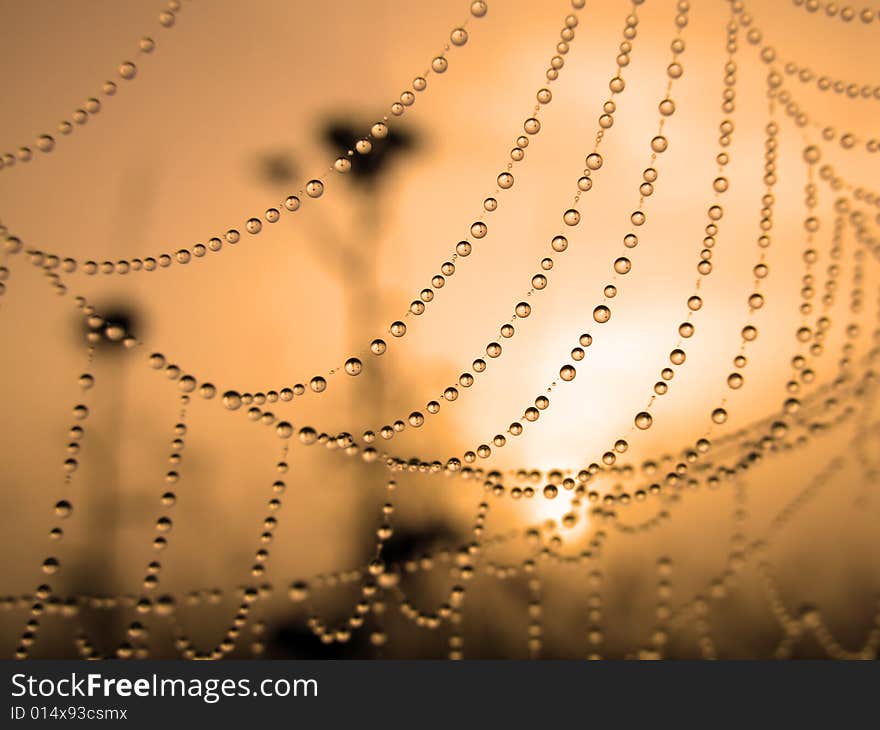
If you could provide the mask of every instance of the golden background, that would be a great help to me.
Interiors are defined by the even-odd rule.
[[[222,391],[280,389],[338,367],[401,316],[475,220],[534,104],[569,3],[491,0],[486,17],[468,21],[469,39],[391,129],[406,140],[368,185],[326,170],[341,148],[326,141],[330,125],[346,125],[356,140],[423,71],[469,12],[466,2],[185,2],[172,29],[161,29],[153,1],[2,1],[5,63],[0,64],[0,139],[11,152],[46,130],[58,139],[54,152],[0,171],[0,221],[29,248],[98,261],[173,252],[237,227],[242,242],[185,265],[119,276],[64,274],[68,295],[58,298],[23,253],[5,260],[11,271],[0,306],[3,387],[0,593],[20,597],[41,583],[54,502],[66,495],[75,505],[61,547],[64,567],[52,584],[63,595],[140,595],[163,490],[168,446],[180,406],[176,384],[145,365],[153,351]],[[630,273],[620,281],[611,322],[597,327],[591,319],[635,204],[664,92],[675,3],[650,0],[638,9],[638,34],[612,128],[601,142],[604,162],[552,278],[498,361],[421,429],[409,428],[386,445],[397,455],[445,459],[503,432],[553,379],[583,330],[596,338],[574,381],[557,386],[550,409],[483,465],[487,468],[575,469],[598,458],[644,406],[687,310],[715,172],[728,3],[692,0],[665,154]],[[399,614],[393,589],[385,593],[386,610],[341,645],[322,645],[305,628],[306,607],[288,600],[287,585],[322,573],[359,568],[373,557],[381,504],[390,497],[399,559],[469,543],[478,502],[488,501],[487,535],[562,517],[570,497],[521,499],[497,498],[459,477],[400,473],[291,440],[287,489],[265,578],[249,574],[281,446],[273,431],[194,393],[159,593],[179,596],[177,619],[200,648],[218,643],[238,606],[237,587],[271,582],[274,595],[256,605],[266,633],[256,639],[247,625],[232,656],[248,656],[251,641],[263,641],[267,656],[374,656],[370,632],[388,633],[382,657],[445,657],[449,628],[424,629]],[[330,375],[327,392],[268,407],[295,426],[355,435],[420,409],[469,368],[522,297],[570,201],[593,141],[629,2],[589,1],[540,124],[483,238],[407,333],[358,377]],[[686,363],[653,407],[654,427],[633,435],[626,458],[634,464],[688,447],[704,432],[712,406],[728,395],[730,419],[719,435],[777,412],[795,353],[805,216],[803,145],[821,137],[782,114],[770,267],[743,390],[730,393],[724,384],[748,312],[761,202],[767,68],[740,31],[735,124],[720,233]],[[777,512],[837,455],[847,462],[767,550],[790,612],[816,605],[840,645],[860,648],[874,625],[878,590],[877,499],[852,449],[863,421],[850,421],[797,451],[775,455],[748,472],[747,533],[760,536]],[[575,555],[605,530],[601,553],[604,656],[630,656],[652,642],[658,557],[670,558],[673,609],[693,597],[726,565],[736,491],[733,482],[685,493],[661,528],[626,536],[582,506],[578,525],[560,532]],[[869,83],[878,64],[880,23],[845,22],[783,2],[761,1],[747,7],[781,56],[835,77]],[[500,580],[477,568],[462,609],[464,657],[528,657],[527,576]],[[711,627],[721,657],[771,657],[781,634],[753,563],[712,600]],[[589,565],[548,565],[542,575],[543,657],[587,656]],[[82,294],[101,312],[126,315],[141,345],[132,352],[105,342],[97,348],[81,466],[67,490],[61,465],[86,350],[83,317],[71,305]],[[76,622],[105,656],[124,640],[132,608],[82,608],[74,622],[45,617],[32,656],[73,656]],[[877,131],[879,99],[848,99],[787,77],[787,86],[811,116],[868,138]],[[321,174],[325,195],[250,237],[243,224]],[[826,353],[816,366],[818,385],[834,378],[853,269],[845,259]],[[414,602],[429,613],[460,579],[445,565],[403,581]],[[849,181],[871,187],[876,156],[823,142],[823,158]],[[359,595],[356,584],[312,590],[312,607],[331,626],[345,621]],[[121,90],[67,140],[53,125],[98,92],[103,78],[115,78]],[[867,353],[876,323],[877,261],[868,249],[860,351]],[[27,602],[0,612],[2,651],[13,654],[28,614]],[[836,194],[819,181],[817,248],[827,251]],[[671,632],[666,656],[700,656],[693,620]],[[175,656],[169,627],[148,616],[152,655]],[[499,563],[518,564],[533,548],[516,540],[484,551]],[[219,605],[184,606],[186,591],[218,587],[225,591]],[[825,656],[819,641],[807,631],[794,656]],[[122,82],[114,69],[129,57],[138,63],[137,79]],[[634,524],[658,511],[651,500],[624,514]],[[144,34],[157,39],[153,54],[134,53]],[[828,259],[814,269],[820,290]],[[859,246],[847,228],[844,251]],[[865,450],[876,455],[876,429]]]

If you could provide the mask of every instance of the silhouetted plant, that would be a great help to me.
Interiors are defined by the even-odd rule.
[[[417,147],[416,138],[412,133],[401,130],[389,130],[388,136],[383,139],[372,139],[372,151],[366,155],[355,154],[351,159],[352,167],[348,175],[354,184],[365,187],[373,187],[379,185],[382,179],[382,173],[389,169],[389,164],[402,153],[410,152]],[[353,149],[353,145],[362,135],[362,131],[366,125],[358,125],[339,120],[331,120],[326,123],[323,129],[323,140],[335,150],[344,150]]]

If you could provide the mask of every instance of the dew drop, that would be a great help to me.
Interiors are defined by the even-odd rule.
[[[121,64],[119,68],[119,74],[123,79],[127,80],[131,80],[136,76],[137,72],[137,68],[135,64],[129,61]]]
[[[471,5],[470,8],[471,15],[478,18],[485,16],[488,10],[488,6],[485,0],[474,0]]]
[[[289,589],[288,594],[290,600],[297,603],[305,601],[309,595],[309,588],[307,583],[300,581],[292,583]]]
[[[669,116],[673,114],[675,110],[675,103],[671,99],[667,98],[660,102],[659,107],[660,113],[664,116]]]
[[[559,235],[554,237],[551,241],[551,248],[556,252],[561,252],[565,251],[568,247],[568,239],[564,236]]]
[[[276,435],[280,438],[285,439],[289,439],[293,434],[293,426],[289,422],[285,421],[280,421],[276,426]]]
[[[49,557],[44,561],[42,565],[42,569],[45,574],[50,575],[57,573],[60,567],[60,563],[58,559],[53,557]]]
[[[363,366],[362,362],[359,358],[352,357],[345,361],[344,368],[346,373],[351,376],[357,376],[362,372]]]
[[[451,32],[450,36],[450,40],[454,46],[464,46],[468,39],[468,33],[462,28],[456,28]]]
[[[610,308],[604,305],[598,305],[593,311],[593,316],[594,320],[598,323],[605,323],[609,321],[611,317],[611,312]]]
[[[512,174],[508,172],[504,172],[499,174],[497,178],[497,183],[500,189],[508,189],[512,187],[514,183],[514,178]]]
[[[585,161],[586,165],[589,170],[595,171],[601,168],[603,163],[603,159],[601,155],[597,153],[592,153],[587,156]]]
[[[242,399],[239,393],[233,390],[229,390],[224,393],[222,397],[223,406],[230,410],[238,410],[242,404]]]
[[[663,135],[659,135],[654,137],[651,141],[651,149],[656,153],[661,153],[666,150],[668,146],[668,141]]]

